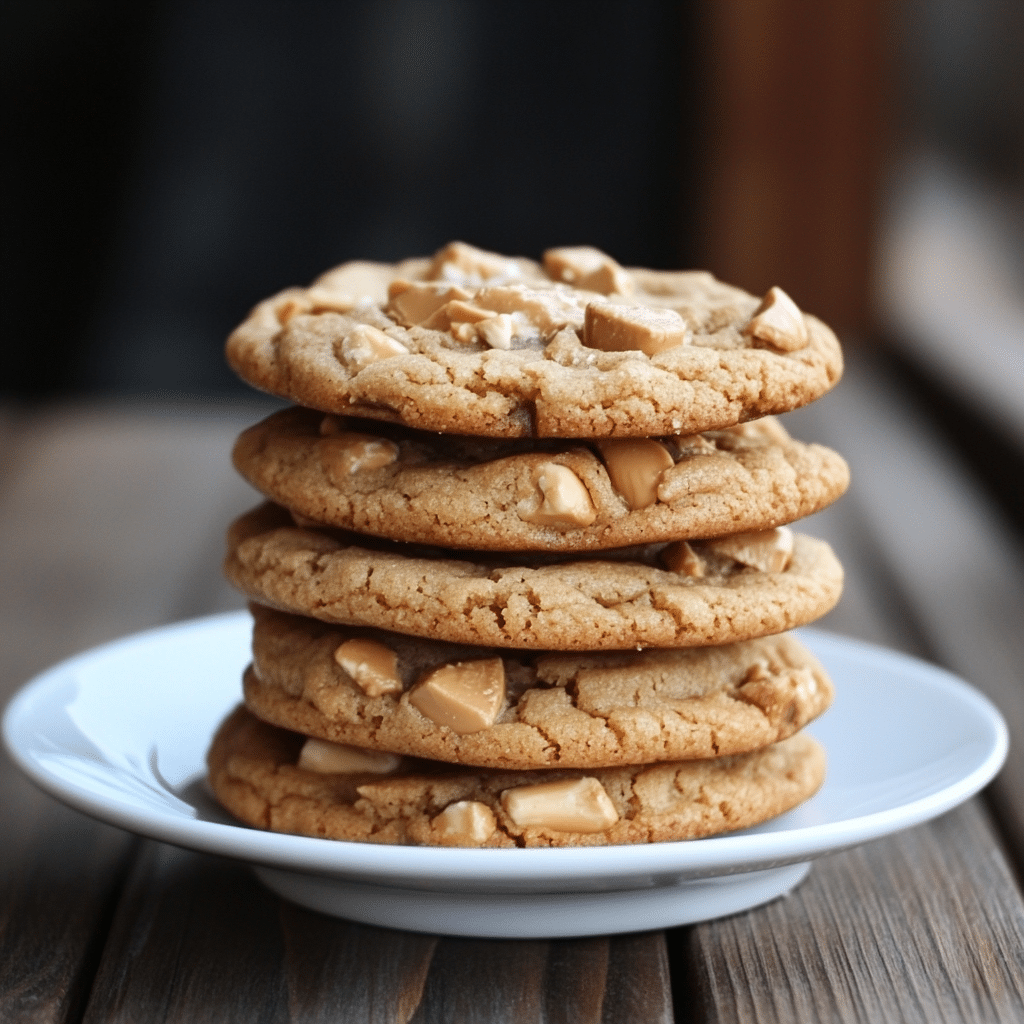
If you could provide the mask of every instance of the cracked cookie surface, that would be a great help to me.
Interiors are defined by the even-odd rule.
[[[525,654],[406,637],[398,634],[339,627],[254,606],[253,664],[244,677],[245,701],[252,712],[272,724],[339,743],[405,755],[492,768],[598,767],[711,757],[757,750],[790,736],[827,709],[833,697],[832,683],[816,658],[790,633],[714,648],[569,654],[559,653]],[[464,735],[422,713],[409,698],[417,682],[441,665],[502,657],[506,694],[493,724]],[[351,639],[368,639],[395,653],[400,686],[389,692],[367,693],[338,662],[334,652]]]
[[[615,487],[605,463],[617,453],[567,441],[506,441],[424,433],[377,422],[342,418],[294,407],[275,414],[243,432],[233,450],[236,469],[265,496],[310,520],[375,536],[446,547],[498,550],[582,551],[770,528],[816,512],[844,493],[850,475],[843,459],[828,448],[791,439],[777,419],[769,418],[706,434],[646,442],[664,461],[648,470],[649,492],[639,500]],[[543,498],[537,480],[551,464],[569,469],[586,489],[593,511],[593,521],[538,522],[537,510]]]
[[[691,839],[749,827],[783,813],[814,795],[825,777],[825,752],[804,732],[758,752],[709,760],[604,769],[519,772],[468,768],[418,761],[407,763],[391,776],[360,774],[320,774],[296,766],[305,736],[264,723],[240,707],[220,726],[208,754],[209,780],[217,799],[232,815],[257,828],[329,839],[408,845],[468,845],[490,847],[598,846]],[[571,782],[582,778],[596,780],[610,802],[612,823],[598,831],[564,831],[545,825],[517,823],[502,796],[515,789],[551,782]],[[481,806],[489,825],[470,839],[454,842],[443,827],[447,809],[466,802]]]
[[[818,618],[834,606],[842,590],[842,568],[826,542],[796,534],[790,564],[782,571],[763,571],[709,555],[707,573],[697,578],[659,567],[660,545],[617,550],[567,562],[537,555],[530,560],[520,553],[486,560],[477,552],[472,562],[454,552],[389,544],[333,531],[295,527],[288,511],[268,503],[237,519],[229,531],[225,573],[232,584],[257,603],[330,622],[371,627],[472,645],[546,650],[620,650],[639,647],[683,647],[715,645],[779,633]]]
[[[454,243],[433,257],[394,265],[353,263],[330,270],[309,288],[290,288],[258,304],[227,341],[226,356],[234,371],[255,387],[321,411],[392,421],[425,430],[496,437],[644,437],[697,433],[797,408],[827,393],[843,372],[838,339],[823,322],[796,309],[790,333],[758,329],[758,299],[701,271],[673,272],[622,268],[601,253],[607,276],[570,274],[546,253],[545,266],[523,259],[510,259]],[[646,309],[679,321],[667,347],[646,344],[654,328],[644,322]],[[592,311],[620,318],[606,336],[590,325]]]

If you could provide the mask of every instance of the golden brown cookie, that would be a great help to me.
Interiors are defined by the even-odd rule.
[[[477,553],[471,561],[440,549],[417,549],[325,530],[295,527],[288,511],[268,503],[238,519],[229,531],[225,573],[236,587],[257,603],[330,622],[377,628],[473,645],[550,650],[595,650],[716,645],[782,632],[820,617],[838,601],[842,586],[842,569],[826,542],[780,529],[744,545],[742,537],[624,549],[566,562],[536,554],[489,558]]]
[[[834,695],[830,680],[818,661],[791,633],[712,648],[586,653],[533,653],[465,646],[377,631],[335,626],[254,606],[253,665],[245,675],[245,701],[252,712],[269,723],[339,743],[405,755],[492,768],[527,769],[546,767],[587,768],[713,757],[757,750],[790,736],[827,709]]]
[[[584,248],[547,251],[543,266],[452,243],[432,258],[395,265],[353,263],[331,270],[309,288],[291,288],[260,303],[230,337],[225,351],[232,368],[251,385],[306,406],[328,412],[390,421],[425,430],[496,437],[651,437],[698,433],[797,408],[828,392],[842,374],[839,342],[825,324],[801,311],[777,288],[760,300],[705,273],[624,269],[602,253]]]
[[[221,726],[208,753],[209,779],[217,799],[237,818],[261,829],[332,839],[393,844],[489,847],[598,846],[691,839],[749,827],[788,811],[815,793],[825,777],[824,751],[805,732],[759,752],[709,760],[607,769],[519,772],[455,767],[424,762],[397,765],[389,775],[368,772],[326,773],[298,767],[306,737],[265,724],[240,707]],[[332,758],[320,750],[309,761],[321,768]]]
[[[850,476],[844,460],[828,448],[792,440],[778,421],[771,417],[719,431],[685,437],[611,440],[587,445],[566,441],[499,440],[430,434],[379,422],[347,419],[299,408],[283,410],[243,432],[233,450],[235,468],[265,496],[310,520],[370,535],[423,544],[482,550],[583,551],[771,528],[816,512],[843,494]],[[551,512],[552,489],[574,488],[580,497],[578,508]]]

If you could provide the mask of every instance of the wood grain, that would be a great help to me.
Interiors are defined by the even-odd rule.
[[[55,803],[37,790],[4,758],[0,770],[0,825],[4,837],[0,845],[0,1019],[7,1024],[77,1021],[85,1002],[121,883],[135,846],[134,839],[122,831],[102,825]]]
[[[926,1024],[953,1022],[1004,1022],[1024,1020],[1024,908],[981,805],[973,801],[936,822],[819,862],[798,891],[762,909],[692,928],[685,944],[686,967],[693,972],[698,1005],[692,1019],[727,1022],[859,1022],[892,1021]]]
[[[670,1022],[672,1017],[664,943],[660,934],[554,942],[443,939],[368,927],[323,916],[286,904],[261,887],[245,866],[148,842],[123,895],[84,1018],[85,1024],[116,1024],[157,1019],[168,1022],[318,1022],[356,1020],[370,1024],[529,1022]]]
[[[291,1019],[310,1023],[352,1019],[374,1024],[409,1021],[422,1003],[425,985],[438,942],[436,937],[365,927],[310,912],[281,901],[279,910],[285,948],[285,974],[287,981]]]

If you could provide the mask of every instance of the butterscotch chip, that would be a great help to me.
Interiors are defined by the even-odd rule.
[[[388,291],[389,299],[387,310],[394,318],[396,322],[408,327],[426,322],[439,310],[453,300],[465,300],[470,298],[472,293],[461,288],[439,283],[423,283],[399,280],[391,284]]]
[[[781,288],[772,287],[766,294],[748,324],[744,329],[744,334],[758,341],[764,342],[781,351],[794,351],[805,347],[808,343],[808,331],[802,314],[798,306]]]
[[[604,788],[596,778],[584,777],[576,779],[522,786],[504,791],[500,797],[503,808],[516,825],[521,827],[534,826],[557,832],[593,833],[606,831],[618,821],[618,813]]]
[[[545,462],[535,468],[531,476],[538,492],[534,499],[524,499],[516,506],[519,517],[526,522],[558,529],[569,529],[592,524],[598,515],[586,487],[580,478],[569,467],[552,462]]]
[[[404,686],[398,674],[396,653],[385,644],[365,639],[351,639],[340,644],[334,651],[334,660],[360,688],[368,697],[379,697],[384,694],[401,692]]]
[[[304,737],[263,723],[239,708],[220,726],[208,754],[209,781],[217,798],[232,815],[253,826],[280,832],[344,840],[392,844],[449,845],[452,832],[442,814],[462,801],[484,805],[494,817],[494,830],[478,844],[484,847],[613,845],[691,839],[749,827],[783,813],[814,794],[824,780],[825,754],[812,738],[802,733],[760,752],[710,760],[605,769],[582,772],[545,770],[526,772],[453,767],[423,761],[385,777],[308,773],[295,764]],[[536,785],[575,783],[586,775],[594,779],[605,793],[617,818],[601,831],[568,831],[545,824],[518,824],[502,805],[501,794]]]
[[[500,313],[475,323],[477,335],[493,348],[505,350],[510,349],[515,330],[511,314]]]
[[[341,352],[343,361],[352,373],[357,373],[369,366],[380,361],[409,353],[409,349],[400,342],[392,338],[382,330],[366,324],[356,324],[341,341]]]
[[[369,694],[340,669],[332,653],[356,631],[254,606],[253,669],[245,674],[245,701],[259,717],[285,728],[347,744],[441,761],[505,768],[563,767],[584,768],[710,757],[759,749],[793,734],[825,710],[834,690],[823,667],[791,633],[711,648],[578,653],[528,652],[479,648],[379,632],[360,631],[360,639],[373,638],[395,652],[402,689],[378,695]],[[504,664],[505,700],[493,724],[476,732],[461,734],[424,717],[408,699],[418,680],[444,665],[498,657]]]
[[[662,552],[662,561],[667,569],[695,578],[700,578],[704,576],[706,571],[705,563],[690,544],[685,541],[678,541],[668,545]]]
[[[331,774],[356,774],[361,773],[388,774],[396,770],[401,763],[401,757],[381,751],[368,750],[312,737],[307,739],[300,752],[297,764],[302,769],[313,772]]]
[[[426,278],[462,284],[478,285],[499,280],[514,280],[523,276],[523,269],[518,261],[489,252],[456,240],[437,252],[427,268]]]
[[[354,306],[363,303],[386,302],[388,286],[395,276],[401,276],[401,269],[389,264],[367,261],[352,261],[327,272],[317,279],[310,290],[315,290],[318,295],[334,295],[338,301],[350,303]]]
[[[275,307],[278,322],[284,327],[296,314],[317,313],[329,311],[343,313],[349,312],[357,302],[349,295],[339,295],[316,286],[312,286],[305,291],[295,290],[291,293],[283,295]]]
[[[554,280],[564,282],[571,285],[578,285],[580,281],[600,269],[603,264],[611,258],[597,248],[589,246],[551,248],[543,253],[543,264],[545,272]]]
[[[598,442],[598,446],[606,466],[613,487],[625,500],[631,510],[646,508],[658,501],[658,489],[665,471],[675,465],[675,461],[665,446],[651,439],[613,439]]]
[[[398,446],[389,440],[353,432],[342,432],[324,437],[319,443],[320,456],[327,477],[334,486],[345,486],[344,480],[353,474],[381,469],[393,463],[398,458]]]
[[[504,665],[500,658],[442,665],[428,673],[409,693],[408,698],[410,704],[435,724],[446,727],[460,735],[478,732],[493,725],[497,718],[505,698],[505,684]]]
[[[790,439],[788,433],[777,418],[768,416],[738,425],[731,429],[735,437],[751,440],[759,439],[784,443]]]
[[[657,502],[631,510],[615,484],[607,454],[629,439],[604,442],[594,449],[572,441],[497,440],[425,434],[396,426],[293,408],[279,412],[241,434],[233,454],[235,466],[250,483],[269,497],[314,521],[396,540],[482,550],[584,551],[687,538],[708,538],[738,531],[765,529],[809,515],[830,503],[846,489],[849,476],[845,462],[829,448],[797,442],[772,418],[700,435],[639,441],[640,449],[673,461],[657,480]],[[330,422],[330,430],[380,437],[398,446],[397,459],[381,468],[329,479],[319,455],[319,434]],[[544,499],[534,479],[540,467],[551,462],[567,467],[582,483],[594,514],[588,525],[576,520],[554,527],[529,518]]]
[[[255,602],[330,622],[372,627],[478,645],[533,649],[580,650],[705,646],[772,634],[815,620],[833,607],[842,592],[842,569],[826,542],[802,535],[795,538],[792,560],[783,572],[751,573],[730,558],[722,558],[699,580],[663,569],[658,545],[569,562],[526,553],[460,558],[453,552],[430,548],[411,553],[399,545],[326,531],[296,529],[287,511],[268,504],[240,518],[230,529],[225,571],[229,581]]]
[[[707,547],[717,553],[726,555],[745,565],[753,567],[765,572],[779,572],[784,571],[793,555],[794,545],[794,534],[788,527],[782,526],[770,530],[741,533],[720,538],[708,542]]]
[[[483,845],[494,833],[497,823],[494,813],[487,804],[473,800],[461,800],[449,805],[430,821],[432,838],[438,845],[463,847]]]
[[[824,324],[803,313],[796,325],[777,322],[780,314],[767,309],[756,319],[757,299],[700,271],[670,272],[620,268],[607,256],[592,273],[579,264],[576,284],[563,281],[572,259],[549,261],[555,279],[531,260],[444,250],[434,258],[405,261],[390,268],[389,294],[347,309],[340,298],[332,309],[311,302],[305,289],[288,289],[258,305],[227,341],[227,358],[234,369],[254,386],[319,410],[395,422],[430,431],[494,437],[657,437],[719,429],[764,415],[788,411],[821,396],[837,382],[843,367],[838,341]],[[360,324],[378,329],[409,352],[369,362],[345,352],[345,341]],[[511,319],[482,328],[446,315],[429,327],[430,317],[453,300]],[[344,279],[350,272],[343,266],[323,276],[315,287]],[[802,323],[808,342],[796,348],[793,332]],[[615,292],[607,299],[597,298],[593,290]],[[276,313],[288,307],[284,323]]]
[[[588,347],[610,352],[640,351],[650,356],[684,344],[687,340],[687,327],[681,316],[675,310],[633,306],[624,306],[595,302],[587,305],[584,322],[583,343]]]
[[[620,265],[600,250],[587,246],[548,249],[543,256],[544,269],[553,280],[566,282],[578,288],[606,295],[617,294],[628,295],[632,293],[633,287],[630,277]]]
[[[489,312],[462,300],[455,299],[448,302],[437,310],[425,321],[423,325],[439,330],[450,330],[456,325],[473,325],[493,315]],[[459,340],[469,340],[473,335],[472,330],[466,337]]]

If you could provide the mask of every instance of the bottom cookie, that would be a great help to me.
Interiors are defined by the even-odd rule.
[[[265,724],[241,706],[226,719],[214,738],[208,755],[209,779],[216,797],[234,816],[251,825],[273,831],[341,840],[406,845],[501,847],[600,846],[693,839],[749,827],[788,811],[813,795],[824,781],[825,751],[804,732],[758,752],[708,760],[591,770],[510,771],[466,768],[413,759],[378,760],[377,771],[324,772],[322,768],[336,751],[321,740],[303,754],[306,736]],[[302,752],[304,762],[321,754],[321,771],[297,766]]]

